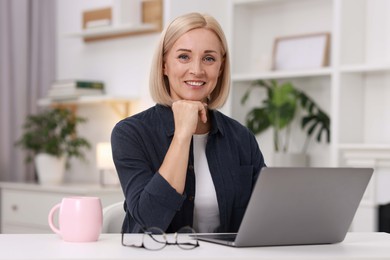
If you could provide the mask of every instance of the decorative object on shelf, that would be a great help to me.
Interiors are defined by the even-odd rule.
[[[120,184],[119,181],[118,176],[116,172],[115,167],[112,156],[111,144],[108,142],[102,142],[97,144],[96,151],[96,157],[97,167],[99,171],[99,177],[100,185],[103,186],[117,186]]]
[[[103,8],[84,12],[83,15],[83,29],[91,29],[110,26],[112,25],[112,11],[110,7],[106,7],[108,8]]]
[[[267,72],[272,71],[273,67],[273,64],[272,55],[267,53],[262,53],[256,60],[256,71],[263,72]]]
[[[312,99],[303,92],[295,88],[292,84],[288,82],[280,84],[275,80],[266,81],[257,79],[245,93],[240,103],[245,104],[248,99],[250,94],[254,87],[264,88],[268,96],[262,102],[261,106],[252,108],[246,116],[246,126],[255,134],[261,133],[270,127],[273,127],[274,149],[275,153],[286,153],[290,152],[288,148],[290,139],[291,129],[291,124],[297,115],[297,109],[299,105],[306,113],[301,117],[301,129],[307,132],[307,137],[302,149],[301,154],[306,155],[308,145],[313,135],[317,130],[316,141],[321,142],[322,136],[325,134],[326,142],[330,143],[330,118]],[[303,163],[307,159],[302,159]],[[283,162],[283,159],[278,160]]]
[[[52,182],[59,184],[63,180],[62,178],[65,167],[70,167],[69,159],[73,157],[85,160],[84,149],[90,149],[90,143],[84,138],[76,136],[76,128],[78,124],[86,121],[86,119],[77,116],[70,110],[62,108],[56,108],[43,111],[37,114],[28,116],[23,126],[24,132],[20,139],[16,142],[16,146],[20,146],[29,152],[26,158],[26,162],[31,162],[34,157],[39,181],[42,184]],[[36,156],[40,154],[45,154],[53,156],[57,158],[62,167],[54,166],[50,170],[48,166],[41,167],[40,160],[47,160],[48,156]],[[45,176],[59,174],[60,176],[55,178],[45,179]],[[54,172],[54,168],[60,168],[59,172]],[[41,170],[50,171],[49,173],[42,173]]]
[[[141,7],[142,1],[136,0],[137,1],[131,0],[114,0],[113,2],[112,15],[112,25],[115,26],[121,26],[122,24],[137,25],[141,24],[142,22],[142,16],[141,18],[142,12]]]
[[[142,1],[142,23],[148,24],[148,23],[156,25],[157,31],[161,31],[163,28],[162,18],[163,18],[162,12],[163,10],[163,0],[154,0],[150,1]]]
[[[108,39],[158,32],[162,30],[162,24],[163,0],[144,0],[140,1],[116,0],[113,8],[109,7],[100,9],[90,10],[83,12],[83,29],[82,33],[70,34],[72,36],[83,37],[85,42],[89,42]]]
[[[104,86],[105,88],[104,82],[100,81],[86,80],[59,80],[61,81],[56,81],[52,83],[51,87],[48,92],[48,98],[55,100],[62,100],[77,99],[82,96],[87,96],[104,95]]]
[[[330,33],[315,33],[315,34],[281,37],[275,39],[273,51],[273,70],[279,70],[304,69],[316,69],[328,66],[329,57]]]

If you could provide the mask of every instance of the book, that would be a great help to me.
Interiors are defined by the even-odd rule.
[[[104,84],[102,81],[80,80],[63,80],[59,81],[56,81],[52,83],[51,87],[48,92],[48,98],[55,100],[76,99],[81,96],[96,95],[100,95],[104,94]]]
[[[104,82],[100,81],[80,80],[59,80],[61,81],[57,81],[53,82],[51,87],[54,89],[57,88],[71,88],[75,89],[79,88],[94,89],[98,89],[103,90],[104,88]]]
[[[70,96],[92,95],[99,95],[104,94],[102,90],[98,89],[69,89],[63,88],[65,89],[58,88],[60,89],[50,89],[48,93],[48,97]]]

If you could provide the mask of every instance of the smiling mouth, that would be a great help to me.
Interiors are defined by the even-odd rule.
[[[189,85],[194,87],[198,87],[202,86],[206,84],[206,82],[202,81],[185,81],[185,83]]]

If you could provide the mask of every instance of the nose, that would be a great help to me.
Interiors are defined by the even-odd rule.
[[[202,61],[201,61],[197,59],[192,62],[191,63],[190,69],[190,73],[197,76],[198,75],[202,75],[204,73],[203,64],[202,66]]]

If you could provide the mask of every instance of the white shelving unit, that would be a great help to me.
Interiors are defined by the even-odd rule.
[[[264,92],[253,93],[249,105],[243,106],[240,101],[243,94],[253,81],[259,79],[276,79],[280,81],[290,81],[298,88],[303,90],[317,102],[331,116],[331,144],[318,144],[314,140],[309,148],[311,166],[359,166],[374,167],[376,172],[381,172],[383,180],[390,166],[387,159],[375,158],[389,152],[390,140],[390,20],[387,15],[390,11],[390,1],[382,0],[231,0],[231,49],[233,82],[230,103],[230,114],[244,124],[246,114],[252,106],[260,104]],[[264,66],[261,62],[269,63],[272,58],[273,44],[276,37],[308,34],[327,31],[331,34],[330,65],[322,69],[285,71],[261,71]],[[374,178],[369,189],[375,194],[370,197],[370,203],[363,203],[364,210],[360,211],[353,226],[353,230],[366,231],[376,230],[375,212],[377,204],[390,199],[390,195],[379,189],[378,179]],[[266,158],[271,159],[273,151],[271,130],[259,137],[260,146]],[[299,151],[300,145],[304,140],[305,134],[293,132],[293,142],[290,147]],[[349,157],[351,151],[358,152],[361,164]],[[268,165],[272,165],[269,159]]]
[[[289,81],[314,98],[321,107],[330,114],[332,106],[330,86],[332,82],[332,77],[335,73],[335,69],[332,65],[328,67],[313,69],[284,71],[263,70],[262,67],[271,67],[274,41],[276,37],[299,35],[320,32],[328,32],[332,34],[333,20],[333,8],[332,1],[326,0],[259,0],[241,1],[231,1],[231,36],[232,78],[233,82],[231,100],[231,115],[244,124],[246,115],[252,105],[260,104],[263,93],[252,92],[253,95],[248,106],[241,105],[241,98],[246,90],[254,80],[261,79],[267,80],[274,79],[281,81]],[[310,158],[313,164],[330,164],[331,160],[331,146],[324,144],[315,146],[313,141],[310,152],[319,156]],[[259,138],[260,146],[269,164],[272,165],[273,146],[271,130]],[[289,146],[298,153],[303,148],[304,134],[297,131],[293,137],[294,142]],[[314,20],[313,22],[302,22]]]

